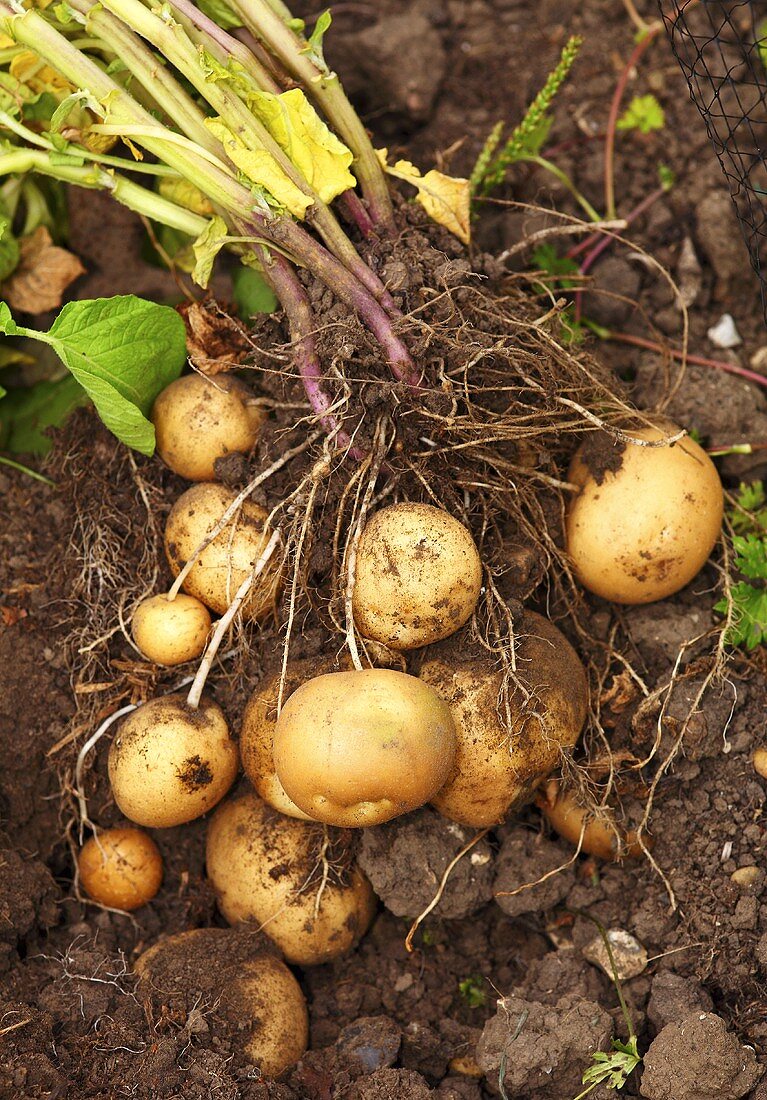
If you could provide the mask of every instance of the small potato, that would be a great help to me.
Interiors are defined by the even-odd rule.
[[[223,375],[211,378],[195,373],[178,378],[161,392],[154,403],[151,416],[155,428],[157,453],[174,472],[187,479],[200,482],[216,480],[215,460],[232,452],[248,452],[254,447],[265,416],[263,408],[245,403],[253,397],[250,390],[236,378]]]
[[[184,589],[219,614],[223,614],[229,607],[240,585],[251,572],[267,547],[269,536],[264,530],[265,509],[246,501],[236,516],[201,553],[183,584]],[[191,487],[175,503],[168,517],[165,533],[165,549],[170,566],[176,576],[216,524],[237,494],[220,485],[208,483]],[[270,561],[256,580],[242,608],[245,617],[255,620],[263,619],[274,609],[281,581],[280,570]]]
[[[723,491],[716,468],[704,450],[687,436],[671,446],[655,447],[616,444],[603,432],[580,447],[571,464],[569,480],[580,488],[569,504],[566,525],[567,550],[579,580],[589,590],[605,599],[624,604],[642,604],[664,599],[687,585],[703,567],[720,533],[723,511]],[[654,441],[679,431],[672,425],[662,428],[646,428],[629,433],[636,439]]]
[[[600,809],[599,814],[589,812],[578,800],[573,791],[563,789],[557,780],[550,780],[536,799],[536,804],[557,833],[585,853],[607,861],[619,860],[626,856],[637,857],[643,852],[634,832],[622,833],[609,809]],[[645,838],[645,847],[650,847],[649,838]]]
[[[361,827],[378,824],[423,805],[439,790],[449,775],[455,754],[456,732],[449,708],[438,695],[417,678],[391,669],[367,669],[318,676],[298,687],[283,708],[274,731],[274,761],[276,774],[287,794],[299,808],[314,819],[342,827]]]
[[[301,1058],[308,1046],[308,1016],[305,999],[298,983],[286,965],[272,954],[274,950],[265,938],[228,929],[205,928],[182,932],[160,941],[144,952],[135,963],[135,970],[139,977],[137,993],[143,1000],[153,1002],[156,1017],[170,1007],[172,1018],[191,1019],[193,1010],[200,1010],[214,1037],[225,1039],[269,1077],[277,1077]]]
[[[285,815],[303,820],[313,820],[289,798],[275,772],[274,759],[274,733],[277,721],[277,709],[281,676],[279,672],[259,687],[248,702],[244,712],[239,744],[243,769],[259,796],[272,807]],[[292,662],[288,666],[283,691],[283,705],[301,684],[321,673],[330,671],[332,664],[328,661],[305,660]]]
[[[108,762],[108,773],[116,803],[126,817],[141,825],[158,828],[175,826],[192,820],[204,814],[218,802],[230,788],[236,776],[239,762],[236,744],[230,736],[223,712],[213,701],[203,699],[196,710],[187,705],[184,695],[176,694],[151,700],[130,714],[123,722],[110,747]]]
[[[363,635],[392,649],[401,651],[421,647],[448,637],[466,623],[474,611],[481,591],[482,571],[478,550],[469,531],[449,513],[430,505],[415,503],[401,503],[384,508],[373,515],[365,527],[358,547],[353,595],[353,612],[356,625]]]
[[[135,610],[132,623],[132,632],[135,643],[145,657],[157,664],[165,666],[175,666],[198,658],[204,650],[211,626],[211,616],[206,606],[195,597],[179,593],[172,601],[164,594],[153,596],[142,601]]]
[[[504,673],[485,654],[471,655],[456,642],[447,644],[444,654],[432,658],[423,665],[420,675],[449,705],[458,731],[458,744],[453,769],[444,787],[430,801],[441,814],[458,822],[480,828],[501,822],[510,811],[531,800],[539,783],[557,766],[562,749],[576,744],[587,714],[588,691],[585,673],[577,655],[560,631],[542,616],[526,611],[517,650],[517,677],[523,689],[510,687],[508,700],[510,731],[499,716]]]
[[[112,908],[129,911],[143,906],[156,895],[162,883],[163,867],[159,849],[149,835],[142,830],[133,828],[115,828],[101,831],[85,843],[78,858],[79,879],[86,893],[95,901]]]
[[[215,813],[208,827],[206,854],[208,875],[214,887],[221,912],[229,923],[250,922],[257,924],[280,947],[287,961],[305,966],[323,963],[348,952],[368,929],[377,903],[368,879],[353,865],[340,881],[338,870],[344,853],[325,852],[330,874],[323,887],[323,842],[327,834],[322,826],[281,815],[252,793],[241,798],[225,802]],[[343,834],[335,838],[342,848],[345,840]]]

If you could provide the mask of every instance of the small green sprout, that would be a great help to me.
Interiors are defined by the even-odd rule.
[[[767,497],[762,481],[749,484],[741,483],[728,517],[733,530],[734,571],[743,578],[731,584],[732,621],[725,638],[726,644],[733,647],[741,646],[750,651],[767,641]],[[722,598],[713,609],[721,614],[726,614],[729,606],[727,598]]]
[[[484,1006],[487,998],[483,978],[480,976],[475,975],[466,978],[459,982],[459,992],[469,1008],[478,1008]]]
[[[617,122],[617,129],[623,131],[636,131],[645,134],[662,129],[665,124],[665,114],[661,105],[655,96],[651,94],[635,96]]]

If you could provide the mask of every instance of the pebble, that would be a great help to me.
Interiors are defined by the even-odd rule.
[[[742,344],[742,339],[737,329],[733,318],[729,313],[725,313],[714,326],[708,329],[707,334],[709,340],[717,347],[723,349],[729,349],[734,348]]]
[[[614,960],[618,980],[627,980],[640,974],[646,969],[648,962],[647,951],[639,941],[622,929],[609,929],[607,934]],[[613,970],[607,950],[601,935],[597,935],[592,941],[583,948],[583,955],[590,962],[598,966],[612,979],[614,978]]]

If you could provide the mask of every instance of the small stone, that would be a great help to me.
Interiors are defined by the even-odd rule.
[[[767,373],[767,346],[761,346],[750,356],[749,363],[751,369],[761,373]]]
[[[737,868],[731,875],[731,880],[738,888],[744,892],[755,893],[762,884],[764,880],[764,872],[758,867],[754,865]]]
[[[758,748],[753,752],[752,760],[755,771],[763,778],[767,778],[767,749],[763,748]]]
[[[633,936],[621,929],[611,929],[606,932],[613,956],[618,980],[627,980],[640,974],[646,969],[648,961],[647,951]],[[612,980],[614,976],[612,966],[603,938],[599,935],[582,949],[585,958],[602,969]]]
[[[738,332],[733,317],[728,313],[724,313],[716,324],[707,330],[708,339],[717,347],[723,349],[729,349],[734,348],[742,344],[742,338]]]

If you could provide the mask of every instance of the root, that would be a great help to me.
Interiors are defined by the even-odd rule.
[[[461,849],[448,865],[443,875],[436,893],[429,904],[415,920],[411,926],[405,941],[406,950],[410,953],[414,950],[412,941],[420,925],[439,903],[442,897],[451,873],[455,867],[466,854],[490,831],[488,827],[479,832],[468,842]]]

